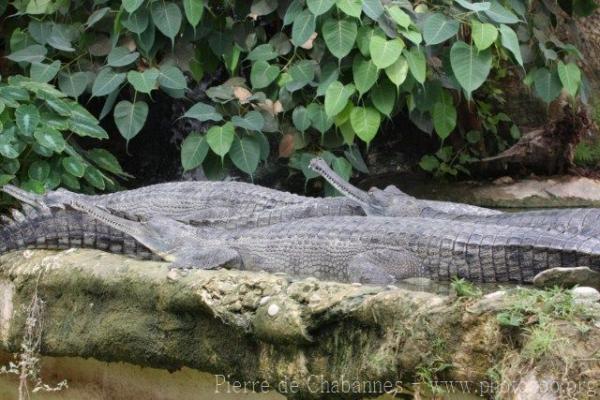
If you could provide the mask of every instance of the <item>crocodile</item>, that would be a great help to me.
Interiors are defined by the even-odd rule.
[[[471,208],[463,209],[464,205],[456,203],[419,200],[407,195],[393,186],[389,186],[384,190],[372,188],[367,192],[360,190],[344,180],[327,166],[323,160],[313,160],[310,167],[320,174],[341,193],[360,204],[367,215],[392,217],[417,216],[427,218],[449,220],[456,222],[468,222],[482,224],[534,228],[547,231],[576,235],[588,236],[600,238],[600,208],[546,209],[508,213],[484,214],[473,213]]]
[[[57,250],[73,248],[92,248],[140,259],[149,259],[160,260],[160,258],[135,239],[119,230],[106,225],[84,213],[75,210],[49,209],[40,210],[23,205],[24,213],[12,209],[12,218],[3,215],[2,219],[4,223],[0,228],[0,255],[13,251],[27,249],[50,249]]]
[[[126,218],[143,220],[156,216],[166,216],[185,223],[203,225],[227,225],[235,227],[239,225],[253,224],[255,220],[265,219],[270,213],[267,211],[286,206],[288,211],[281,212],[279,217],[305,214],[309,216],[326,215],[365,215],[361,207],[354,201],[343,197],[323,198],[315,198],[302,196],[243,182],[223,182],[195,181],[193,182],[174,182],[153,185],[137,189],[101,195],[90,195],[80,194],[61,189],[42,195],[33,194],[12,185],[5,185],[1,190],[19,200],[36,208],[62,208],[74,199],[79,199],[103,208]]]
[[[459,277],[482,282],[530,282],[539,272],[554,267],[570,267],[586,265],[596,270],[600,269],[600,239],[541,231],[536,229],[470,223],[458,221],[451,224],[441,219],[354,216],[309,218],[278,223],[263,227],[237,231],[191,226],[163,217],[156,217],[144,222],[127,220],[83,201],[75,200],[69,206],[131,236],[165,260],[171,262],[171,267],[212,269],[221,267],[272,272],[283,272],[296,276],[312,276],[323,279],[376,284],[390,284],[406,278],[421,277],[442,280]]]
[[[367,215],[406,216],[420,216],[425,209],[450,215],[461,215],[486,216],[503,214],[501,211],[459,203],[431,200],[422,200],[408,195],[393,185],[389,185],[384,189],[372,188],[367,192],[355,187],[335,173],[328,165],[324,159],[318,157],[312,159],[309,164],[309,168],[318,173],[339,192],[360,205]]]

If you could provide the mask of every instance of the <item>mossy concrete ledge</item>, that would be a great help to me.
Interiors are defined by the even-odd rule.
[[[581,301],[565,292],[543,292],[536,289],[499,291],[487,295],[470,297],[446,296],[400,289],[339,284],[312,279],[292,280],[285,276],[239,271],[196,271],[186,275],[170,272],[164,263],[142,262],[91,250],[70,250],[62,252],[32,251],[13,253],[0,257],[0,342],[6,351],[19,352],[28,308],[35,296],[44,301],[41,355],[91,357],[104,361],[122,361],[172,370],[185,366],[229,378],[230,386],[215,378],[215,390],[236,390],[237,381],[252,383],[257,390],[269,388],[297,398],[357,398],[358,387],[367,392],[381,389],[414,392],[480,390],[486,398],[502,392],[502,399],[563,399],[567,390],[577,398],[599,398],[600,367],[597,352],[600,347],[600,331],[596,322],[598,305],[594,299]]]

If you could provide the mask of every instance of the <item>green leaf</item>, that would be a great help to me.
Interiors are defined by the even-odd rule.
[[[551,71],[546,68],[540,68],[535,72],[534,79],[534,90],[539,97],[547,103],[549,103],[558,97],[562,89],[561,81],[556,71]]]
[[[205,0],[183,0],[184,13],[189,23],[193,28],[197,27],[202,18],[204,12]]]
[[[71,52],[75,51],[71,43],[75,38],[73,34],[75,28],[74,27],[61,24],[54,24],[52,28],[51,34],[47,41],[47,44],[55,48],[55,49],[67,52]]]
[[[236,136],[234,139],[229,152],[229,156],[236,167],[245,172],[251,175],[254,173],[260,160],[260,143],[257,137],[253,136],[245,136],[240,139]]]
[[[62,165],[65,171],[74,176],[80,178],[84,176],[86,168],[86,165],[78,158],[73,156],[69,156],[62,159]]]
[[[386,38],[385,34],[382,30],[378,28],[374,29],[364,25],[359,28],[357,37],[356,42],[359,49],[361,53],[364,57],[370,57],[370,51],[369,47],[373,37],[377,37]]]
[[[309,114],[304,106],[299,106],[294,109],[292,116],[292,120],[294,125],[300,132],[304,132],[309,128],[311,124],[311,120]]]
[[[88,82],[88,74],[84,72],[77,72],[75,73],[60,73],[58,79],[58,85],[60,90],[69,96],[76,98],[80,96],[85,90],[87,86]]]
[[[336,58],[340,59],[348,55],[353,47],[357,37],[358,28],[355,22],[347,19],[327,19],[323,25],[322,28],[323,37],[327,46],[330,51]]]
[[[253,89],[259,89],[264,88],[268,86],[279,76],[280,72],[279,67],[275,65],[271,65],[265,61],[258,61],[253,64],[251,71],[250,78]]]
[[[127,18],[121,20],[121,24],[127,29],[131,32],[141,35],[148,28],[150,17],[148,12],[146,8],[140,8],[135,12],[127,16]],[[154,32],[154,26],[152,26],[152,32]]]
[[[135,11],[143,4],[144,0],[122,0],[122,3],[124,8],[128,13],[132,13]]]
[[[276,10],[278,5],[278,0],[253,0],[250,10],[250,13],[256,16],[262,16],[270,14]]]
[[[286,26],[292,23],[298,14],[300,14],[303,10],[304,5],[304,1],[302,0],[293,0],[289,5],[283,18],[283,25]]]
[[[370,107],[354,107],[350,115],[350,122],[353,129],[356,133],[358,137],[368,144],[376,135],[381,122],[381,114],[376,110]]]
[[[86,29],[88,29],[94,25],[106,16],[110,11],[110,7],[106,7],[95,10],[93,13],[91,13],[86,22]]]
[[[458,20],[449,18],[440,13],[433,13],[424,21],[423,36],[427,45],[435,45],[443,42],[456,35],[458,32],[460,24]]]
[[[335,1],[336,0],[307,0],[306,3],[309,10],[316,16],[322,15],[326,12],[334,5]]]
[[[100,168],[112,173],[119,175],[123,174],[123,170],[118,161],[110,152],[104,149],[92,149],[86,153],[88,158]]]
[[[337,8],[349,16],[357,18],[360,18],[362,11],[362,0],[337,0],[336,3]]]
[[[410,16],[405,12],[399,7],[399,6],[395,5],[388,8],[387,10],[391,18],[395,22],[400,26],[406,29],[410,26],[411,22],[412,22]]]
[[[491,4],[489,9],[484,11],[484,12],[489,18],[495,22],[502,24],[512,24],[517,23],[521,20],[511,11],[502,6],[497,0],[492,0]]]
[[[149,93],[153,90],[157,88],[157,83],[160,72],[155,68],[149,68],[142,72],[134,71],[129,71],[127,74],[127,79],[129,83],[133,86],[136,91],[144,93]]]
[[[563,86],[571,96],[575,97],[581,83],[581,72],[579,68],[576,64],[572,63],[565,64],[561,61],[559,61],[557,69],[560,80]]]
[[[232,117],[231,121],[234,126],[244,129],[252,131],[260,131],[263,129],[265,122],[264,118],[260,112],[256,111],[249,111],[244,117],[236,116]]]
[[[0,141],[0,155],[8,159],[14,159],[18,158],[20,153],[10,142],[4,141]]]
[[[171,39],[172,43],[174,43],[174,39],[180,29],[182,22],[182,15],[179,7],[175,3],[162,1],[157,1],[152,3],[151,4],[151,14],[154,24],[159,30],[162,33],[167,37]]]
[[[286,84],[286,88],[290,91],[294,91],[298,90],[302,88],[313,81],[314,79],[317,66],[316,62],[312,60],[302,60],[295,63],[291,66],[289,70],[289,74],[292,80]]]
[[[296,46],[301,46],[308,41],[313,33],[315,32],[316,26],[315,16],[308,10],[304,10],[295,17],[292,27],[292,35],[291,42]]]
[[[380,69],[385,69],[397,61],[400,56],[405,45],[402,39],[398,38],[390,40],[377,36],[374,36],[371,41],[369,48],[373,63]]]
[[[472,3],[465,0],[453,0],[457,3],[464,8],[475,12],[479,12],[489,10],[491,6],[491,2],[484,2]]]
[[[461,41],[456,41],[450,50],[450,59],[452,70],[457,80],[470,98],[472,92],[478,88],[484,83],[490,72],[492,64],[492,56],[490,50],[479,51],[473,46],[471,46]]]
[[[421,49],[417,47],[413,47],[408,51],[404,51],[404,55],[408,64],[409,70],[416,81],[422,84],[425,82],[426,76],[426,61],[425,56]]]
[[[57,153],[61,153],[64,149],[66,143],[62,134],[58,130],[48,127],[43,127],[34,131],[34,137],[39,144],[44,147],[52,150]]]
[[[95,188],[101,190],[105,190],[106,186],[103,174],[96,168],[90,165],[88,165],[85,172],[84,177],[85,181],[91,185]]]
[[[47,53],[47,49],[43,46],[35,44],[36,45],[31,45],[23,49],[13,52],[6,57],[10,60],[16,62],[39,63],[43,61]]]
[[[370,92],[372,102],[375,107],[379,111],[384,115],[390,117],[395,105],[396,97],[396,89],[387,79],[383,79],[378,82]]]
[[[501,42],[503,46],[511,52],[514,56],[519,65],[523,66],[523,61],[519,45],[519,41],[517,36],[515,32],[511,28],[506,25],[502,24],[500,27],[501,38]]]
[[[472,32],[472,38],[477,48],[481,51],[486,49],[492,45],[496,40],[498,36],[498,32],[497,28],[493,25],[488,23],[482,23],[475,19],[471,20]]]
[[[363,0],[362,3],[363,3],[362,7],[365,14],[370,18],[375,21],[377,21],[385,11],[382,4],[381,0]]]
[[[71,107],[71,117],[69,121],[69,129],[81,136],[87,136],[99,139],[104,139],[108,138],[106,131],[99,126],[97,119],[78,103],[73,103],[68,106]]]
[[[139,56],[139,52],[130,52],[128,48],[122,46],[120,47],[116,47],[112,49],[107,58],[107,65],[114,67],[122,67],[130,64],[137,60]]]
[[[160,69],[160,73],[158,79],[158,81],[161,87],[170,89],[179,90],[187,88],[187,83],[184,75],[178,67],[174,66],[162,66]]]
[[[28,173],[29,178],[39,181],[45,181],[48,177],[50,173],[50,166],[47,161],[39,160],[35,161],[29,166]]]
[[[457,112],[453,102],[452,97],[448,92],[444,91],[440,99],[434,104],[432,114],[434,127],[439,137],[443,140],[449,136],[451,132],[455,129],[457,120]]]
[[[216,111],[216,110],[213,106],[200,102],[190,108],[183,116],[183,118],[192,118],[197,120],[201,122],[208,121],[217,121],[217,122],[222,120],[222,115]]]
[[[311,126],[322,134],[326,132],[331,128],[333,124],[333,120],[327,116],[323,106],[315,103],[310,103],[307,109],[308,115],[311,121]]]
[[[15,177],[14,175],[0,174],[0,186],[3,186],[11,182]]]
[[[206,157],[209,147],[205,137],[195,132],[193,132],[186,137],[181,146],[181,160],[184,171],[192,170],[200,166]]]
[[[392,83],[398,88],[402,85],[406,79],[408,74],[409,68],[408,63],[404,57],[400,56],[396,62],[385,69],[386,74]]]
[[[233,124],[228,122],[221,126],[214,126],[209,129],[207,133],[206,138],[208,144],[215,154],[219,155],[222,158],[228,153],[231,147],[235,133],[235,128]]]
[[[419,163],[419,166],[424,170],[428,172],[432,172],[438,169],[440,165],[439,161],[435,156],[431,155],[424,155]]]
[[[30,137],[40,122],[40,115],[38,111],[37,107],[32,104],[27,104],[25,105],[20,105],[15,111],[15,116],[16,124],[20,132],[24,135]]]
[[[378,76],[378,69],[375,65],[371,60],[367,60],[360,56],[361,55],[356,55],[352,66],[353,78],[356,88],[361,96],[365,93],[374,85],[377,80]]]
[[[116,126],[123,137],[128,141],[135,137],[143,127],[146,121],[148,113],[148,105],[144,102],[140,101],[133,103],[126,100],[122,100],[115,106],[113,114]]]
[[[110,68],[104,68],[97,74],[96,78],[92,87],[92,96],[96,97],[108,95],[115,90],[125,81],[126,75],[125,73],[116,73]]]
[[[46,83],[54,79],[60,68],[61,64],[60,60],[56,60],[51,63],[52,64],[34,63],[31,64],[30,75],[33,81],[42,82]]]
[[[353,84],[343,85],[340,81],[335,81],[329,85],[325,95],[324,109],[328,117],[332,118],[341,112],[346,106],[350,97],[354,94],[355,88]]]
[[[272,45],[267,43],[268,44],[262,44],[253,49],[248,55],[245,59],[252,61],[268,61],[277,58],[279,55],[275,50]]]

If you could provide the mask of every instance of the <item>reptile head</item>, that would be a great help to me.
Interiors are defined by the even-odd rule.
[[[368,215],[391,216],[399,217],[418,216],[420,213],[420,207],[416,198],[407,195],[396,187],[391,185],[382,190],[374,187],[368,191],[368,199],[363,208]]]

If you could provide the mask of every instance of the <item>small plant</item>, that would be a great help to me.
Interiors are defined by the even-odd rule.
[[[41,82],[15,74],[0,85],[0,185],[12,182],[28,190],[41,193],[61,185],[73,190],[88,192],[109,189],[117,187],[112,175],[125,176],[118,162],[108,151],[101,149],[82,150],[78,145],[74,137],[84,137],[96,139],[105,139],[109,136],[98,124],[98,120],[82,106],[48,83]]]
[[[21,344],[21,352],[15,355],[16,359],[16,363],[10,362],[8,366],[2,366],[0,369],[0,374],[16,374],[19,378],[19,386],[18,391],[20,400],[30,399],[29,387],[29,383],[33,382],[34,386],[31,392],[35,393],[40,391],[53,392],[62,390],[68,388],[67,380],[64,380],[53,386],[48,385],[43,382],[40,376],[41,369],[39,352],[40,350],[43,328],[44,302],[37,296],[37,288],[27,309],[27,317],[25,323],[25,329]]]
[[[477,298],[482,296],[482,291],[476,285],[461,278],[454,278],[451,282],[451,288],[455,291],[457,296],[460,297],[473,298]]]

